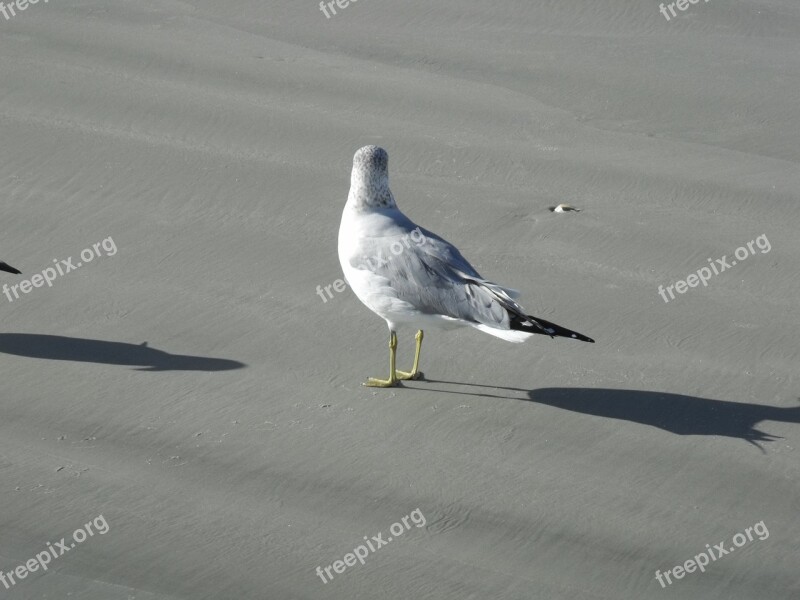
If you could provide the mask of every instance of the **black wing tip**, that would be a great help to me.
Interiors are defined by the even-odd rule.
[[[4,262],[0,262],[0,270],[14,274],[21,274],[21,271],[11,266]]]
[[[563,335],[560,337],[567,337],[581,341],[591,343],[595,343],[595,340],[589,337],[576,332],[572,332],[568,335]]]
[[[540,318],[529,316],[525,319],[513,314],[511,321],[511,329],[551,336],[551,338],[560,337],[568,338],[590,343],[595,343],[595,340],[582,334],[568,329]]]

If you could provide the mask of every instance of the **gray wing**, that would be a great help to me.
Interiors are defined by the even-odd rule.
[[[351,265],[358,269],[365,269],[386,280],[397,298],[408,303],[424,314],[441,315],[469,322],[504,328],[509,328],[509,312],[524,316],[524,309],[513,300],[518,294],[514,291],[485,280],[461,254],[457,248],[439,236],[420,227],[416,230],[422,234],[408,238],[410,228],[400,226],[396,233],[360,240],[359,258],[351,261]]]

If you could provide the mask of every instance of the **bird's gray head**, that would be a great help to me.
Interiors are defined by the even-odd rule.
[[[363,210],[367,209],[396,208],[395,201],[389,188],[388,175],[388,155],[386,151],[378,146],[371,145],[360,148],[354,155],[351,177],[351,186],[348,199],[357,209]]]

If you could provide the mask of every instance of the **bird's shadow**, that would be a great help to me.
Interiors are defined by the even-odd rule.
[[[758,442],[774,441],[779,438],[755,428],[761,421],[773,421],[791,423],[800,423],[800,402],[795,406],[783,407],[718,400],[665,392],[620,389],[574,388],[543,388],[529,390],[430,380],[420,380],[435,383],[461,385],[471,387],[519,392],[528,397],[522,398],[516,395],[501,395],[446,390],[451,393],[497,398],[523,400],[574,412],[606,418],[628,421],[654,427],[679,435],[719,436],[743,439],[762,449]],[[412,389],[441,392],[445,390],[415,387]]]
[[[137,344],[49,335],[4,333],[0,335],[0,352],[14,355],[40,359],[83,362],[137,367],[142,371],[223,371],[244,368],[245,364],[238,361],[216,358],[170,354],[164,351],[149,347],[146,342]]]

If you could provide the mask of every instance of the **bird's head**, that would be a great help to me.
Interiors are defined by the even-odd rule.
[[[378,146],[370,145],[361,148],[354,154],[351,178],[351,186],[348,201],[359,210],[396,208],[396,204],[389,187],[388,174],[388,153]]]

